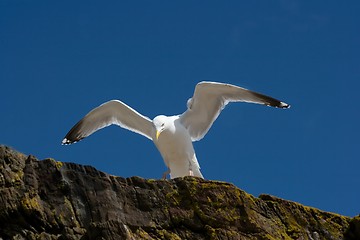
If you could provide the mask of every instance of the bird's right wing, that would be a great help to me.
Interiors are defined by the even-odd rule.
[[[112,124],[114,124],[142,135],[152,140],[151,134],[153,126],[152,121],[148,118],[142,115],[133,109],[122,102],[118,100],[112,100],[95,108],[91,111],[82,119],[75,125],[70,130],[62,141],[62,144],[70,144],[79,141],[84,138],[90,135],[96,131]]]
[[[210,128],[224,107],[230,102],[244,102],[261,104],[274,107],[283,108],[288,108],[290,105],[268,96],[239,87],[234,85],[215,82],[209,82],[203,81],[196,85],[193,97],[188,100],[187,105],[188,109],[180,116],[180,121],[188,130],[193,141],[197,141],[203,138]]]

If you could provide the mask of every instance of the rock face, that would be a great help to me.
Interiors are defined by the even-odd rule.
[[[315,239],[360,239],[360,217],[350,218],[322,211],[268,195],[261,195],[258,199],[228,183],[203,180],[191,177],[179,178],[172,180],[148,180],[137,177],[125,178],[108,175],[89,166],[59,162],[52,159],[38,160],[32,156],[26,156],[5,146],[0,146],[0,239]]]

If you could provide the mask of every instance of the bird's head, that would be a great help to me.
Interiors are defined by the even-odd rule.
[[[156,134],[156,139],[157,141],[161,133],[166,127],[167,117],[163,115],[160,115],[158,116],[153,119],[153,123],[155,128]]]

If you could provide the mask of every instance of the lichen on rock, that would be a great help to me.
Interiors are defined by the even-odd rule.
[[[232,184],[189,177],[166,180],[143,179],[138,177],[122,178],[106,174],[92,167],[46,159],[39,161],[33,156],[27,156],[5,146],[0,146],[0,239],[7,239],[347,239],[351,240],[360,239],[360,217],[350,218],[308,207],[268,195],[262,195],[258,198],[246,193]]]

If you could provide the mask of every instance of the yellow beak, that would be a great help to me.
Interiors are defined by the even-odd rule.
[[[156,131],[156,140],[158,140],[158,138],[161,132],[160,131]]]

